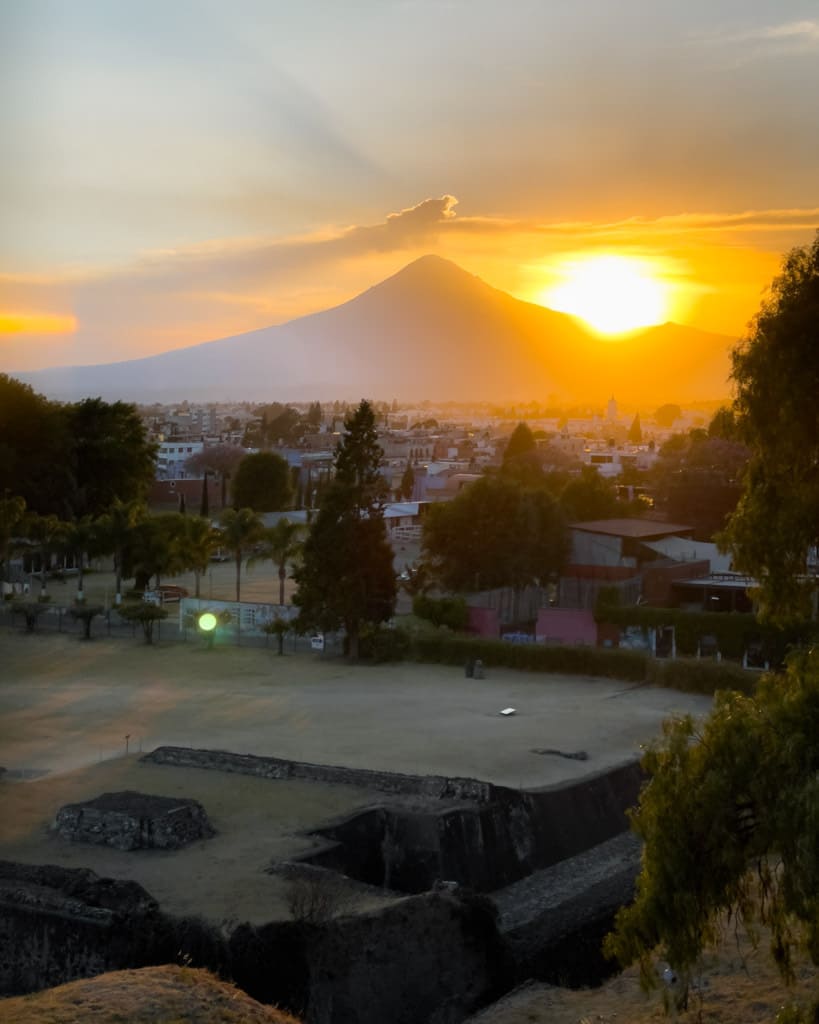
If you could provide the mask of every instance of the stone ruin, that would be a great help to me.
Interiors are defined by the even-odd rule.
[[[89,801],[66,805],[59,810],[53,827],[60,837],[69,841],[106,845],[125,851],[144,849],[176,850],[198,840],[212,837],[215,833],[201,804],[195,799],[150,795],[129,791],[107,793]]]

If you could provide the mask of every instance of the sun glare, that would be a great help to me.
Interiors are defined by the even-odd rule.
[[[615,335],[662,322],[667,319],[669,302],[668,289],[651,265],[635,258],[612,255],[601,255],[565,261],[558,269],[559,283],[541,292],[538,298],[539,303],[552,309],[578,316],[601,334]]]

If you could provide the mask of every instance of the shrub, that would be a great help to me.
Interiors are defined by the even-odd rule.
[[[413,600],[413,613],[420,618],[428,620],[436,627],[445,626],[456,632],[464,630],[468,626],[469,615],[466,600],[462,597],[452,597],[432,598],[424,594],[417,594]]]
[[[640,682],[646,678],[647,656],[640,652],[612,650],[593,647],[544,646],[537,644],[521,645],[468,636],[440,633],[431,635],[417,635],[413,641],[413,655],[416,660],[459,665],[478,658],[487,666],[500,666],[531,671],[608,677]]]
[[[370,631],[363,632],[360,637],[359,648],[359,656],[363,659],[371,660],[377,663],[400,661],[404,660],[410,655],[411,641],[409,634],[403,629],[399,627],[379,627]]]
[[[653,660],[648,663],[648,681],[655,685],[681,690],[686,692],[712,695],[718,690],[735,690],[748,695],[754,692],[757,680],[757,675],[729,662],[717,662],[695,659],[676,659],[674,660]]]
[[[287,888],[287,904],[293,920],[313,924],[322,924],[344,913],[351,903],[351,893],[339,876],[331,871],[319,868],[315,868],[289,880]]]
[[[606,591],[602,590],[595,608],[595,620],[622,626],[636,626],[644,628],[671,626],[675,628],[676,647],[679,654],[690,657],[696,656],[701,638],[713,635],[723,656],[739,660],[752,644],[760,642],[770,665],[782,665],[789,648],[818,638],[817,623],[802,622],[786,628],[760,623],[752,613],[689,612],[678,609],[640,606],[623,606],[611,601]]]

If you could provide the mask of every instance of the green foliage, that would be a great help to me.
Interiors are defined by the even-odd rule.
[[[679,405],[671,403],[667,403],[659,407],[654,414],[654,419],[658,426],[669,429],[673,426],[674,422],[682,416],[682,411]]]
[[[627,437],[628,441],[634,444],[642,444],[642,431],[639,413],[636,413],[628,432]]]
[[[396,492],[396,500],[401,501],[409,501],[412,497],[415,485],[415,475],[414,470],[410,462],[408,461],[398,488]]]
[[[76,605],[69,609],[69,613],[73,618],[82,622],[84,631],[84,639],[91,639],[91,626],[94,618],[103,614],[105,610],[102,606],[80,604]]]
[[[269,512],[281,510],[289,503],[291,496],[290,470],[287,461],[281,456],[272,452],[261,452],[247,456],[237,465],[232,489],[233,503],[236,508],[249,508],[256,512]]]
[[[277,616],[272,620],[264,624],[261,630],[268,636],[273,635],[277,637],[278,645],[278,653],[281,657],[284,653],[284,637],[293,629],[293,624],[290,620]]]
[[[0,496],[7,492],[23,497],[30,512],[67,516],[72,512],[73,476],[73,452],[62,407],[49,401],[30,387],[5,374],[0,374]]]
[[[242,443],[247,447],[266,447],[277,444],[299,444],[306,432],[315,430],[315,410],[311,405],[312,419],[309,411],[306,418],[292,407],[275,402],[262,408],[259,420],[248,426]]]
[[[359,656],[377,663],[396,662],[405,660],[411,651],[411,639],[408,633],[400,628],[378,627],[363,630],[360,639]]]
[[[323,494],[320,509],[303,546],[302,562],[293,574],[299,586],[293,601],[300,607],[300,628],[330,631],[343,625],[347,634],[350,655],[354,660],[358,655],[359,636],[365,624],[373,625],[391,618],[395,606],[396,582],[392,563],[393,553],[386,536],[382,505],[386,492],[386,483],[378,470],[383,453],[378,443],[373,409],[367,401],[363,401],[345,421],[346,432],[337,449],[335,457],[335,477]]]
[[[273,527],[262,530],[256,549],[256,553],[248,561],[248,567],[259,561],[269,560],[277,566],[279,579],[279,604],[285,605],[285,584],[287,576],[287,567],[301,552],[301,535],[303,531],[301,524],[292,522],[286,517],[282,517]]]
[[[147,440],[144,426],[134,405],[122,402],[108,403],[99,398],[88,398],[66,408],[67,427],[73,443],[74,483],[73,514],[97,516],[105,512],[116,499],[125,502],[143,500],[154,477],[157,446]]]
[[[100,514],[117,498],[126,502],[143,497],[154,475],[155,446],[147,441],[144,428],[134,406],[120,402],[109,404],[97,398],[67,405],[51,402],[25,385],[0,373],[0,494],[8,490],[24,498],[30,511],[65,518]]]
[[[819,234],[811,246],[792,250],[784,259],[780,275],[773,282],[770,295],[755,318],[749,335],[733,354],[733,379],[737,388],[734,407],[739,431],[753,452],[743,495],[723,537],[732,552],[736,567],[759,581],[761,614],[779,621],[805,615],[815,595],[816,580],[805,577],[808,551],[819,543],[819,418],[816,411],[819,392],[819,346],[816,339],[819,320]]]
[[[121,606],[117,609],[119,616],[126,621],[139,624],[142,628],[146,644],[152,644],[155,624],[168,617],[168,611],[160,606],[141,601],[135,603]]]
[[[612,481],[602,478],[594,466],[584,466],[579,476],[573,478],[566,484],[559,497],[559,502],[567,522],[582,521],[593,521],[611,517],[617,514],[618,505],[615,487]]]
[[[223,511],[220,521],[220,535],[221,541],[233,554],[236,567],[236,600],[240,602],[241,584],[241,566],[246,554],[262,536],[264,527],[261,520],[253,510],[248,508],[234,509],[229,508]]]
[[[413,614],[432,623],[436,627],[444,626],[456,632],[463,631],[467,626],[469,617],[467,604],[463,597],[444,597],[436,599],[423,594],[417,594],[413,599]]]
[[[709,438],[720,438],[730,441],[741,441],[739,430],[734,411],[731,407],[720,407],[712,418],[707,429]]]
[[[194,572],[195,578],[195,597],[200,597],[201,576],[207,571],[212,553],[219,545],[221,538],[219,532],[213,528],[209,520],[200,516],[183,516],[177,535],[178,559],[181,566]]]
[[[765,676],[753,697],[728,691],[718,692],[713,712],[701,728],[689,717],[665,723],[663,740],[648,750],[642,764],[649,778],[632,819],[632,827],[644,842],[642,865],[634,904],[618,912],[615,932],[607,939],[606,950],[624,965],[639,962],[645,986],[657,984],[652,960],[656,952],[671,964],[686,987],[704,949],[716,944],[726,921],[748,929],[752,936],[758,923],[771,930],[771,954],[786,981],[791,977],[793,951],[801,946],[815,965],[819,959],[819,651],[794,653],[783,676]]]
[[[523,456],[526,456],[536,451],[536,442],[530,427],[524,422],[520,422],[511,435],[504,451],[503,460],[505,464]]]
[[[698,429],[685,434],[673,435],[663,446],[651,474],[657,505],[663,509],[670,520],[692,526],[697,539],[711,541],[716,533],[724,527],[727,519],[735,509],[742,492],[742,482],[749,456],[748,448],[738,440],[728,440],[717,433],[710,435]]]
[[[646,666],[646,681],[652,684],[685,692],[712,695],[721,690],[733,690],[748,694],[753,693],[757,683],[757,675],[725,660],[720,662],[698,659],[677,658],[672,660],[668,659],[648,659]]]
[[[814,622],[805,621],[782,628],[772,624],[761,622],[751,613],[690,612],[676,609],[641,606],[623,606],[611,603],[611,592],[607,589],[600,592],[595,610],[595,620],[623,626],[635,626],[646,628],[674,626],[677,651],[684,656],[695,656],[702,637],[714,636],[722,656],[740,660],[751,645],[761,643],[766,659],[773,665],[781,665],[790,646],[809,642],[819,637],[819,629]]]
[[[11,606],[13,614],[23,616],[25,623],[25,632],[32,633],[35,631],[37,621],[48,609],[48,597],[46,596],[34,601],[13,601]]]
[[[113,555],[116,580],[116,594],[121,596],[123,569],[126,550],[133,528],[145,518],[146,512],[142,504],[135,502],[126,503],[116,500],[105,515],[100,518],[97,524],[98,531],[97,544],[99,552]]]
[[[567,552],[568,538],[564,520],[556,503],[545,490],[530,490],[517,481],[500,476],[484,478],[467,487],[452,501],[431,506],[425,518],[422,545],[428,567],[444,588],[451,591],[472,591],[505,586],[520,588],[533,583],[544,582],[563,565]]]
[[[184,555],[187,517],[176,513],[166,513],[158,516],[142,518],[129,529],[122,551],[123,571],[126,576],[134,577],[136,589],[145,590],[151,578],[155,577],[158,586],[163,575],[175,575],[188,567]]]
[[[513,644],[501,641],[448,633],[418,634],[413,638],[412,655],[417,661],[458,665],[462,665],[471,659],[481,659],[486,666],[501,666],[529,671],[606,677],[637,681],[645,680],[647,657],[640,652],[612,650],[593,647],[546,646],[538,644]]]
[[[16,495],[0,499],[0,577],[4,576],[4,571],[12,542],[19,532],[24,519],[26,508],[25,500],[19,496]]]

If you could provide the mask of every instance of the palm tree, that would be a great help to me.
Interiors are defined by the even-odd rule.
[[[186,567],[193,571],[195,578],[195,598],[200,598],[200,582],[202,574],[206,572],[209,564],[211,555],[220,542],[220,535],[212,526],[209,520],[200,516],[189,516],[185,518],[180,538],[181,558]]]
[[[45,598],[47,586],[46,581],[46,574],[50,555],[60,547],[64,538],[67,524],[54,515],[42,516],[35,513],[28,517],[26,525],[26,535],[31,545],[37,550],[40,560],[41,590],[41,597]]]
[[[21,530],[26,508],[25,500],[18,496],[10,496],[6,491],[6,497],[0,500],[0,567],[4,578],[8,578],[8,563],[13,543],[18,531]]]
[[[123,560],[127,544],[135,526],[145,517],[145,510],[143,505],[134,501],[125,503],[117,499],[110,508],[108,513],[99,519],[100,550],[113,555],[116,578],[115,605],[120,606],[122,598],[121,592]]]
[[[265,529],[261,535],[258,553],[248,559],[248,567],[259,561],[269,560],[277,566],[279,579],[279,605],[285,605],[285,583],[287,575],[287,566],[301,550],[300,536],[302,531],[302,525],[283,517],[272,527]]]
[[[64,546],[66,551],[75,556],[78,572],[76,600],[81,603],[84,599],[84,575],[85,561],[87,554],[93,550],[99,541],[100,531],[98,522],[90,514],[67,524],[64,536]]]
[[[247,549],[251,547],[262,535],[264,528],[260,517],[252,510],[247,508],[235,509],[230,508],[223,511],[220,521],[222,543],[232,551],[236,562],[236,601],[240,602],[241,566]]]

